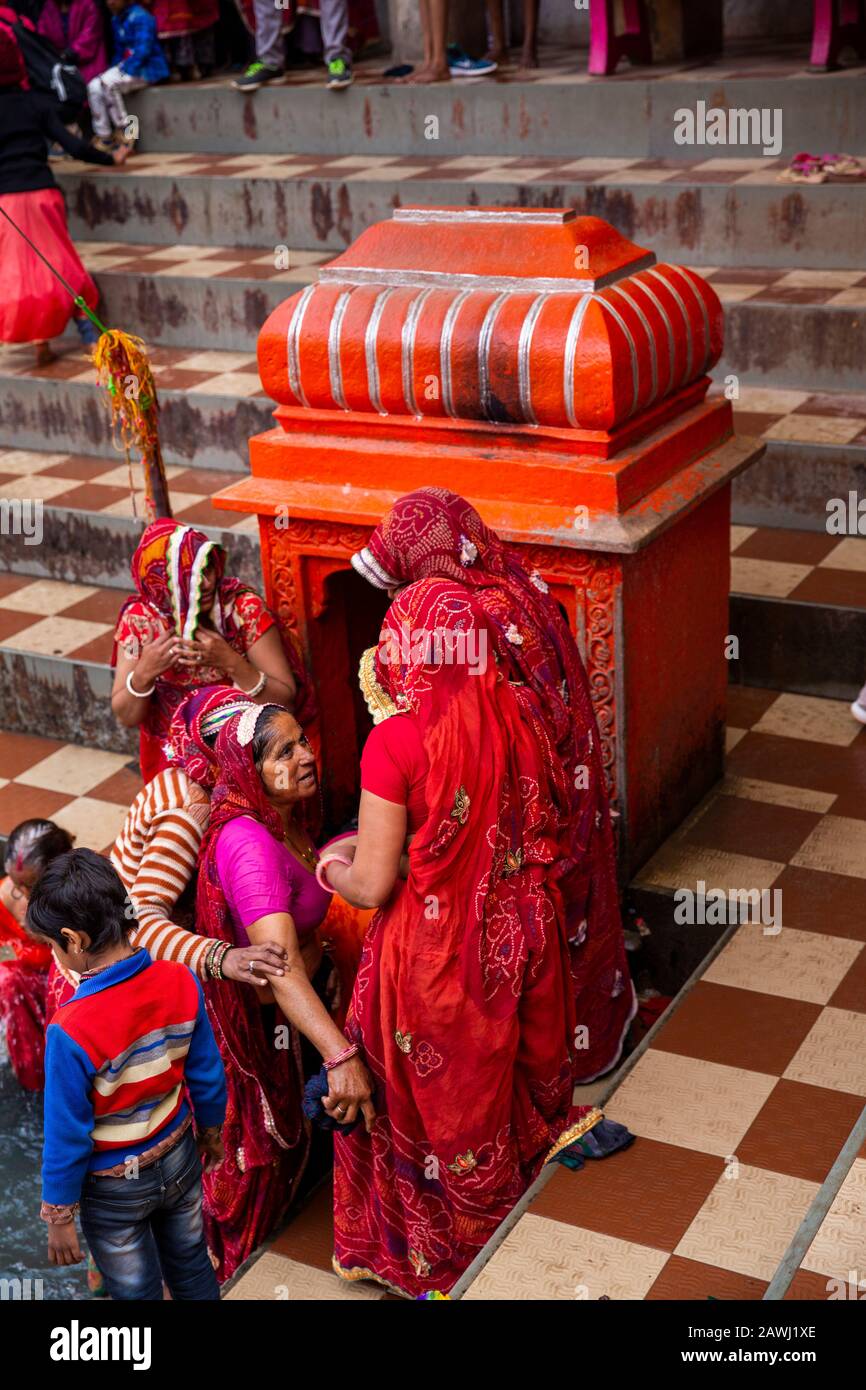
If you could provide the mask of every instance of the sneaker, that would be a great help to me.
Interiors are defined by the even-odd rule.
[[[343,59],[335,59],[328,63],[328,78],[327,87],[331,90],[342,90],[353,83],[352,65]]]
[[[474,77],[489,75],[497,70],[497,63],[489,58],[473,59],[456,45],[448,45],[448,59],[449,71],[452,77],[459,77],[463,76]]]
[[[117,142],[113,136],[103,137],[98,136],[93,138],[91,143],[93,148],[104,153],[113,153],[116,147]]]
[[[850,711],[854,718],[860,723],[866,725],[866,707],[859,702],[859,700],[855,700],[850,707]]]
[[[231,84],[235,89],[247,92],[253,92],[269,82],[281,79],[284,75],[282,70],[255,60],[247,68],[241,76],[232,80]]]

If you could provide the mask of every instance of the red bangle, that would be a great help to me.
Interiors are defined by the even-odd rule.
[[[359,1049],[357,1044],[350,1044],[344,1051],[323,1063],[324,1069],[328,1072],[358,1054]]]

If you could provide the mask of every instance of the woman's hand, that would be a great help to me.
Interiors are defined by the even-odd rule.
[[[222,962],[222,973],[225,978],[254,985],[261,988],[267,986],[267,976],[284,976],[287,954],[284,948],[274,943],[266,943],[245,947],[234,947],[225,953]]]
[[[83,1258],[79,1242],[75,1221],[73,1220],[63,1224],[48,1226],[48,1252],[49,1264],[63,1266],[79,1263]]]
[[[132,152],[132,147],[125,143],[123,143],[112,151],[112,158],[115,165],[121,165],[127,160]]]
[[[196,1146],[203,1163],[204,1172],[209,1172],[221,1164],[224,1158],[224,1148],[219,1127],[215,1127],[201,1130],[196,1136]]]
[[[140,656],[133,670],[132,684],[135,689],[142,691],[150,688],[156,679],[175,664],[176,652],[179,642],[174,633],[169,631],[157,639],[143,643]]]
[[[327,1113],[340,1124],[350,1124],[354,1122],[360,1109],[363,1115],[367,1133],[371,1132],[376,1113],[372,1098],[374,1088],[372,1079],[365,1065],[358,1056],[354,1056],[328,1072],[329,1091],[322,1104]]]
[[[195,639],[183,643],[183,650],[181,658],[184,664],[195,666],[209,665],[215,667],[223,674],[232,676],[242,658],[238,654],[218,632],[199,627]]]

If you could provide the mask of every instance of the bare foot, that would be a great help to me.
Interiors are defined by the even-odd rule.
[[[408,80],[410,84],[429,84],[450,81],[452,76],[446,63],[442,65],[423,68],[410,76]]]
[[[37,367],[44,367],[53,363],[56,359],[56,355],[52,350],[49,342],[45,341],[39,341],[36,346],[36,363]]]
[[[496,62],[499,66],[506,65],[509,61],[509,57],[508,50],[504,48],[490,48],[484,55],[484,62]]]
[[[539,67],[538,52],[531,49],[522,49],[518,67],[520,71],[536,69]]]

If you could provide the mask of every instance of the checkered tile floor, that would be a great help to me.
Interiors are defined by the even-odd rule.
[[[109,516],[141,519],[144,515],[144,498],[141,465],[134,461],[130,489],[130,470],[124,462],[82,455],[18,450],[0,448],[0,497],[7,499],[37,499],[50,506],[99,513]],[[175,517],[185,523],[228,531],[259,534],[256,518],[216,509],[209,500],[213,493],[241,479],[241,473],[166,465]]]
[[[105,273],[132,273],[164,278],[251,279],[301,284],[315,281],[320,266],[333,258],[329,253],[288,249],[289,269],[276,269],[273,251],[205,246],[132,245],[120,242],[82,242],[77,245],[87,268],[96,276]],[[866,272],[859,270],[786,269],[739,267],[694,267],[697,272],[710,282],[723,303],[743,302],[856,307],[866,306]]]
[[[755,387],[740,385],[738,400],[733,402],[735,428],[738,433],[759,436],[771,441],[790,442],[819,445],[862,445],[866,440],[866,394],[825,392],[812,394],[802,390]],[[711,397],[718,393],[718,387],[710,391]]]
[[[264,398],[255,353],[149,346],[148,352],[158,388],[198,394]],[[33,344],[4,345],[0,350],[0,375],[16,377],[30,377],[40,380],[61,380],[95,384],[95,374],[89,350],[79,343],[54,340],[56,360],[43,367],[35,366]]]
[[[111,658],[115,625],[121,604],[126,595],[118,589],[44,579],[35,579],[8,573],[0,573],[0,648],[25,651],[46,656],[62,656],[74,660],[108,664]]]
[[[782,598],[800,602],[859,608],[866,608],[866,538],[833,536],[820,532],[788,530],[761,527],[733,526],[731,530],[731,592],[771,598]]]
[[[697,182],[731,185],[774,184],[788,161],[761,157],[703,156],[694,160],[586,157],[572,159],[489,155],[438,156],[354,155],[335,157],[306,154],[254,154],[233,156],[160,152],[135,156],[129,167],[140,179],[214,177],[288,179],[311,177],[349,182],[410,182],[414,180],[440,180],[470,184],[528,183],[546,181],[586,184],[691,184]],[[75,161],[64,161],[56,167],[58,172],[99,177],[112,176],[116,171]]]
[[[729,774],[649,863],[637,882],[664,892],[704,881],[709,887],[781,889],[783,930],[773,937],[754,925],[742,924],[604,1107],[638,1136],[631,1149],[575,1174],[559,1168],[469,1288],[468,1299],[760,1299],[866,1101],[866,800],[866,732],[851,719],[845,704],[754,689],[730,690]],[[330,1274],[332,1193],[324,1185],[235,1286],[229,1298],[382,1298],[377,1288],[343,1284]],[[828,1281],[866,1267],[866,1145],[802,1262],[788,1298],[828,1298]]]
[[[110,848],[122,824],[129,806],[141,788],[141,780],[129,756],[23,734],[0,732],[0,833],[4,837],[17,823],[32,817],[51,818],[75,835],[77,844],[100,852]]]

